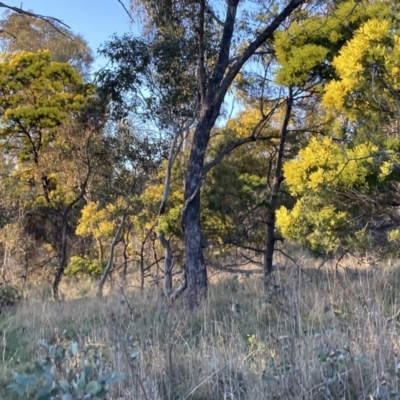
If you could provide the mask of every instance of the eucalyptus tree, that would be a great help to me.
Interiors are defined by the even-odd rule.
[[[187,279],[187,303],[192,309],[207,293],[207,276],[202,247],[202,236],[200,209],[200,193],[203,179],[205,158],[210,139],[210,134],[218,119],[227,93],[233,82],[245,65],[267,42],[272,40],[275,31],[284,23],[289,21],[289,17],[306,2],[299,0],[293,0],[285,4],[280,4],[272,8],[270,3],[257,2],[256,13],[250,13],[243,10],[252,3],[235,0],[228,0],[221,14],[217,4],[204,0],[196,2],[163,2],[145,1],[140,4],[147,16],[145,27],[152,32],[159,32],[178,23],[190,28],[196,44],[196,77],[200,111],[195,126],[190,145],[190,152],[185,183],[185,192],[182,213],[182,224],[185,242],[185,267]],[[237,17],[241,11],[243,18]],[[214,35],[208,35],[211,30]]]
[[[68,63],[74,67],[83,77],[88,78],[93,60],[93,56],[92,51],[82,36],[74,33],[59,22],[54,21],[50,25],[47,20],[38,18],[32,15],[20,14],[10,11],[6,11],[0,20],[0,47],[3,53],[12,54],[23,51],[36,52],[43,50],[49,50],[53,61]]]
[[[162,142],[168,146],[165,164],[164,186],[158,202],[159,209],[158,213],[159,219],[156,230],[165,254],[164,260],[165,292],[167,298],[175,298],[185,290],[185,278],[182,279],[182,285],[173,292],[172,283],[172,270],[174,266],[174,253],[171,243],[172,233],[165,230],[161,221],[169,212],[168,200],[170,191],[174,164],[181,150],[198,115],[198,96],[196,84],[195,44],[193,34],[183,25],[176,24],[175,29],[164,29],[151,37],[137,38],[131,35],[113,38],[103,46],[100,52],[110,60],[109,66],[98,73],[97,78],[104,96],[111,101],[111,117],[121,124],[133,122],[135,129],[150,132],[158,132],[162,141],[158,142],[163,146]]]

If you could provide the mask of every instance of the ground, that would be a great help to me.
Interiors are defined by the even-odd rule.
[[[400,271],[392,262],[361,270],[356,264],[335,270],[333,262],[318,270],[314,261],[303,260],[302,267],[290,266],[275,269],[268,296],[263,295],[261,278],[257,274],[248,277],[221,273],[212,278],[208,302],[195,312],[188,312],[179,301],[171,308],[165,308],[159,288],[150,285],[144,290],[116,289],[100,301],[91,296],[91,283],[76,284],[74,297],[57,304],[50,300],[50,290],[43,287],[29,290],[29,299],[4,310],[0,316],[0,398],[5,400],[18,399],[6,388],[12,381],[12,371],[28,372],[36,359],[44,356],[43,342],[70,349],[71,342],[78,343],[81,352],[101,354],[104,370],[122,372],[126,378],[110,387],[109,399],[216,399],[377,399],[393,393],[394,398],[400,398],[396,355],[400,346],[398,317],[400,306],[397,294],[400,286]],[[64,288],[73,286],[70,280]]]

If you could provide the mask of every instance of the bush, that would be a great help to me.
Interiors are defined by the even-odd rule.
[[[42,340],[39,345],[46,350],[46,357],[36,361],[30,374],[23,374],[13,373],[14,382],[7,387],[19,395],[22,399],[45,400],[59,399],[64,400],[69,400],[90,399],[94,398],[105,399],[108,393],[108,387],[113,384],[118,382],[124,378],[122,374],[114,372],[105,375],[105,368],[101,356],[95,348],[88,346],[79,352],[77,343],[72,341],[68,350],[63,346],[51,346]]]
[[[21,292],[17,287],[7,284],[0,286],[0,311],[1,313],[1,309],[5,306],[10,306],[14,305],[20,301],[22,297]]]
[[[68,276],[85,275],[94,277],[98,277],[102,275],[105,267],[105,263],[101,263],[96,260],[90,260],[88,256],[81,257],[77,256],[73,256],[70,260],[69,264],[65,271],[65,275]]]

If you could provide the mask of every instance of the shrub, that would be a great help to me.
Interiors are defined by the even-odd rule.
[[[78,344],[72,341],[68,351],[65,346],[52,346],[41,340],[40,345],[46,352],[46,357],[35,362],[30,374],[23,374],[13,373],[14,382],[7,387],[24,399],[45,400],[59,399],[64,400],[75,400],[97,398],[102,399],[106,398],[109,386],[120,381],[125,377],[122,374],[114,372],[106,374],[102,357],[96,349],[90,346],[86,346],[80,353],[78,350]]]

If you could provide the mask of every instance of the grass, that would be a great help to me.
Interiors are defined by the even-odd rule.
[[[17,398],[6,389],[13,371],[26,371],[41,354],[39,339],[53,343],[74,340],[78,341],[81,347],[94,346],[100,349],[109,369],[125,373],[127,378],[112,388],[109,399],[183,399],[258,399],[388,399],[390,394],[400,399],[397,363],[400,342],[398,314],[399,308],[400,271],[393,267],[381,265],[374,274],[352,269],[337,274],[328,268],[318,272],[312,265],[312,261],[303,260],[303,268],[289,267],[275,271],[267,299],[262,294],[262,283],[257,276],[246,277],[219,274],[210,285],[208,302],[195,313],[187,312],[179,301],[170,309],[165,309],[160,291],[155,287],[128,293],[125,298],[117,291],[100,301],[92,297],[67,300],[58,304],[37,295],[4,312],[0,320],[0,398],[6,400]],[[139,354],[133,365],[129,360],[129,354],[134,350]]]

